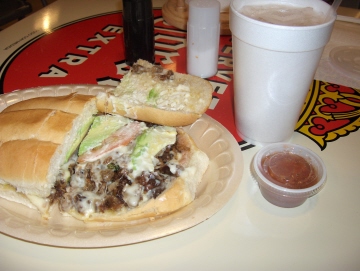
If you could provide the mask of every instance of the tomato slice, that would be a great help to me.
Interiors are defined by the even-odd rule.
[[[95,161],[113,150],[118,147],[122,146],[126,146],[139,135],[140,135],[142,131],[142,126],[139,122],[134,121],[122,127],[116,131],[103,141],[100,146],[95,147],[95,148],[88,151],[81,155],[78,159],[78,163],[91,162]]]

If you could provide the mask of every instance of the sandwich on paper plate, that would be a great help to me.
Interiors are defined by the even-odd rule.
[[[99,93],[96,97],[74,93],[68,96],[54,97],[40,97],[13,104],[0,113],[0,197],[38,209],[43,218],[49,218],[52,208],[58,208],[63,215],[70,215],[83,221],[125,221],[169,214],[189,204],[194,200],[197,188],[208,166],[209,160],[206,154],[197,147],[192,139],[180,126],[191,124],[205,112],[211,102],[212,88],[207,81],[193,76],[175,73],[139,60],[122,80],[119,86],[111,93]]]

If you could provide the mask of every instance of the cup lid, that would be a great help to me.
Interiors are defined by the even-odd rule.
[[[354,77],[358,79],[360,79],[360,47],[358,46],[340,46],[333,48],[330,52],[330,61],[333,66],[341,72],[346,75],[350,77]]]
[[[201,28],[207,28],[219,25],[220,19],[220,3],[216,0],[190,0],[189,3],[188,24],[197,26]]]

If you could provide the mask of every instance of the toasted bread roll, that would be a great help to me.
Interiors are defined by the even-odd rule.
[[[58,144],[47,141],[41,141],[34,139],[29,139],[27,140],[14,140],[5,142],[0,145],[0,178],[4,181],[16,187],[17,191],[27,194],[27,193],[43,197],[48,196],[55,179],[60,162],[61,153]]]
[[[22,101],[9,106],[3,110],[3,112],[16,111],[28,109],[53,109],[70,113],[76,114],[78,115],[83,113],[86,108],[84,108],[85,105],[93,107],[88,103],[90,99],[93,99],[93,97],[89,95],[84,95],[76,93],[74,93],[64,96],[46,97],[48,96],[34,98],[32,99]]]
[[[213,90],[212,86],[207,80],[191,75],[178,73],[163,69],[161,66],[155,66],[144,60],[139,60],[124,77],[119,85],[114,91],[107,93],[100,93],[97,97],[97,106],[100,112],[112,113],[116,113],[133,119],[150,122],[161,125],[172,126],[183,126],[191,124],[203,114],[208,108],[211,102]]]
[[[1,124],[0,142],[15,140],[37,139],[41,141],[50,141],[54,143],[60,144],[62,143],[67,132],[72,128],[73,122],[78,116],[78,115],[61,111],[49,109],[28,109],[24,110],[4,112],[0,114],[0,126]]]
[[[53,97],[41,97],[20,102],[11,106],[0,114],[0,196],[26,205],[35,208],[46,205],[46,199],[50,194],[61,166],[65,163],[76,149],[92,122],[93,116],[97,111],[94,96],[72,94],[67,96],[59,97],[59,101]],[[58,108],[73,112],[69,113],[52,108]],[[46,208],[42,211],[47,212]],[[53,109],[46,109],[48,107]]]

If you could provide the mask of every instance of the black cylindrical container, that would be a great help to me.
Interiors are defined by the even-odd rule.
[[[154,37],[154,18],[153,13],[152,0],[123,0],[123,24],[125,48],[125,54],[126,64],[131,65],[139,59],[143,59],[153,63],[155,62]]]

